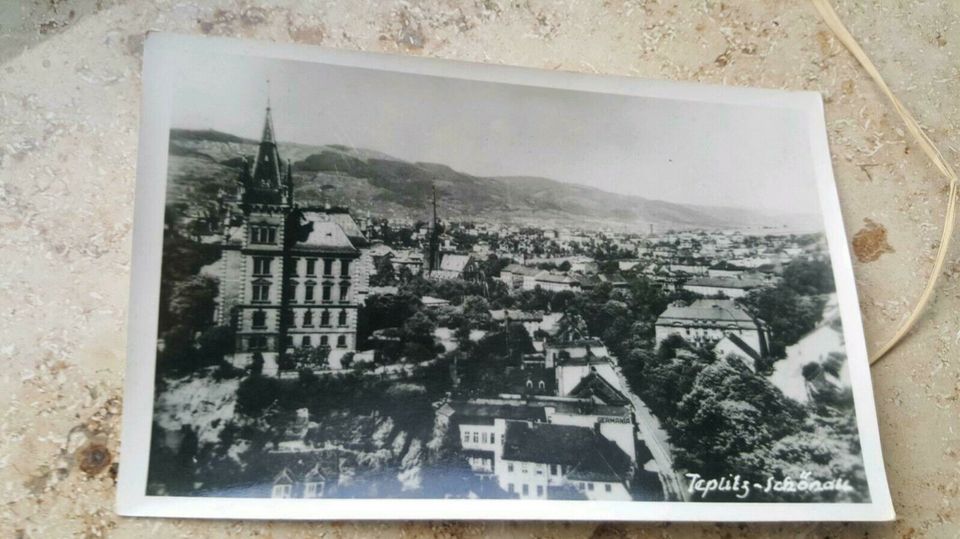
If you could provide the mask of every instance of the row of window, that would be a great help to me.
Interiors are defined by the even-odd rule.
[[[270,301],[270,289],[271,285],[268,283],[254,283],[252,286],[252,302],[257,303],[265,303]],[[310,284],[304,284],[304,303],[311,303],[316,302],[316,285]],[[325,284],[321,287],[320,301],[325,302],[329,302],[333,301],[333,285]],[[345,302],[349,301],[350,289],[350,284],[344,283],[339,285],[339,302]],[[288,291],[288,295],[292,303],[297,303],[296,293],[296,285],[291,285]]]
[[[268,346],[268,340],[266,336],[250,336],[248,341],[250,350],[258,351],[259,350],[266,350]],[[345,348],[348,346],[345,334],[337,336],[336,345],[337,348]],[[312,336],[306,335],[301,338],[301,346],[305,347],[309,347],[313,346]],[[318,346],[330,346],[329,337],[326,335],[320,335]],[[295,346],[294,336],[286,336],[286,345],[289,349]]]
[[[463,430],[463,443],[471,443],[471,439],[473,444],[496,444],[496,434],[492,433],[477,431],[469,431]],[[501,433],[500,443],[502,444],[504,440],[504,435]]]
[[[304,498],[314,498],[323,495],[324,483],[320,482],[309,482],[304,484]],[[272,498],[290,498],[292,494],[292,485],[286,484],[273,485],[272,494]]]
[[[521,484],[521,488],[520,492],[522,496],[529,496],[530,492],[530,485],[526,484]],[[544,489],[543,485],[536,485],[536,497],[544,497]],[[508,487],[507,489],[509,493],[513,494],[517,493],[514,483],[508,483]]]
[[[256,225],[248,227],[251,235],[250,242],[256,244],[276,244],[277,238],[277,226]]]
[[[253,257],[253,274],[257,276],[266,276],[272,274],[272,257]],[[305,276],[316,276],[317,265],[318,259],[308,258],[305,261]],[[323,276],[331,277],[334,276],[334,259],[322,259],[323,271]],[[349,278],[351,261],[346,259],[341,259],[339,275],[344,278]],[[294,276],[299,274],[299,258],[291,258],[290,263],[291,272]]]
[[[562,465],[556,464],[549,464],[550,476],[559,476],[562,471]],[[542,464],[533,464],[536,475],[543,475],[547,466]],[[520,469],[521,473],[525,474],[529,473],[529,467],[527,462],[520,462]],[[507,471],[512,474],[516,468],[513,462],[507,462]]]
[[[301,337],[300,347],[312,347],[314,343],[311,335],[305,335]],[[345,335],[337,335],[336,346],[338,348],[347,348],[347,340]],[[325,335],[320,335],[317,345],[321,347],[325,347],[330,346],[329,336]],[[286,337],[286,347],[291,348],[296,346],[295,339],[291,334]]]
[[[582,492],[593,492],[595,489],[595,484],[591,482],[575,482],[574,485],[576,489]],[[520,492],[522,496],[529,496],[530,492],[530,485],[524,483],[520,485]],[[536,497],[543,497],[544,493],[544,487],[541,485],[536,485]],[[515,485],[512,483],[508,483],[507,487],[508,493],[515,494],[517,493]],[[605,492],[609,493],[612,492],[612,485],[609,483],[605,483],[604,486]]]
[[[267,312],[260,310],[252,313],[252,329],[263,329],[267,327]],[[304,312],[300,327],[309,328],[314,327],[314,310],[308,310]],[[320,311],[319,326],[323,327],[327,327],[331,326],[331,312],[326,309]],[[340,310],[337,316],[337,326],[342,327],[348,325],[348,314],[346,310]],[[287,311],[284,320],[288,325],[295,327],[298,325],[294,311]]]

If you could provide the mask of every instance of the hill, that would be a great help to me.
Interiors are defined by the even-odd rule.
[[[377,151],[337,145],[313,146],[294,143],[280,143],[281,156],[293,162],[296,198],[304,204],[317,203],[323,200],[321,186],[332,185],[331,202],[349,206],[356,211],[391,218],[424,219],[428,217],[432,186],[437,188],[442,217],[464,220],[481,220],[545,226],[611,227],[644,231],[651,225],[657,228],[729,228],[765,230],[771,233],[816,229],[816,221],[804,216],[769,215],[753,209],[687,205],[607,192],[588,186],[565,183],[541,177],[482,177],[464,173],[442,164],[405,161]],[[218,187],[228,188],[243,162],[242,157],[255,155],[258,142],[211,130],[197,131],[174,129],[170,138],[170,199],[188,202],[199,193],[215,193]],[[198,185],[206,179],[213,180],[213,185]]]

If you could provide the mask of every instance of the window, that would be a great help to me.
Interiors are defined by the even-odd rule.
[[[543,475],[544,471],[544,465],[542,465],[538,464],[537,466],[536,464],[536,474],[539,475]]]
[[[323,262],[324,272],[323,272],[325,276],[333,276],[333,259],[324,259]]]
[[[320,337],[320,345],[323,346],[328,346],[328,336],[324,335]]]
[[[483,434],[482,432],[482,442],[483,444],[487,444],[488,442],[488,433],[484,432]]]
[[[587,483],[587,490],[589,491],[593,491],[595,486],[594,483]]]
[[[473,443],[479,443],[479,432],[474,432],[473,435]]]
[[[545,382],[542,380],[538,382],[538,389],[542,391],[543,390],[545,390]]]
[[[252,302],[269,302],[269,292],[270,284],[254,284],[252,288],[253,295]]]
[[[294,340],[293,336],[286,336],[284,340],[284,341],[286,348],[292,348],[294,345]]]
[[[349,271],[350,267],[350,260],[340,260],[340,272],[341,276],[345,277],[349,277],[350,273]]]
[[[347,324],[347,311],[345,310],[341,310],[338,315],[338,325],[341,326],[346,326]]]
[[[312,347],[312,341],[311,336],[307,335],[302,338],[302,346],[305,347]]]
[[[298,275],[299,258],[291,258],[290,261],[290,274],[296,276],[294,275]]]
[[[331,301],[331,285],[325,283],[322,287],[322,301],[327,302]]]
[[[295,283],[288,283],[285,288],[287,297],[291,303],[297,303],[297,294],[296,296],[297,284]]]
[[[608,483],[608,484],[603,485],[605,486],[605,491],[609,493],[610,492],[612,492],[612,485]]]
[[[537,485],[536,489],[536,493],[537,497],[542,497],[543,495],[543,486],[541,485]]]
[[[468,443],[469,443],[470,439],[470,432],[468,431],[464,431],[463,436],[463,442]]]
[[[346,338],[344,335],[340,335],[337,339],[337,347],[340,348],[344,348],[347,346],[346,342]]]
[[[306,272],[305,270],[306,275],[315,275],[316,271],[316,259],[306,259]]]
[[[350,286],[347,284],[340,284],[340,302],[347,302],[349,299],[349,294]]]
[[[527,462],[526,464],[525,462],[521,464],[521,472],[525,474],[528,473]]]
[[[253,275],[270,275],[271,271],[270,268],[272,259],[268,257],[255,257],[253,260]]]
[[[313,498],[317,496],[317,483],[314,482],[304,483],[304,498]]]
[[[311,310],[307,310],[304,314],[303,321],[303,326],[306,327],[312,327],[313,325],[313,314]]]
[[[323,326],[329,326],[330,324],[330,313],[328,310],[324,310],[321,312],[321,316],[320,325]]]
[[[261,350],[266,348],[267,342],[266,337],[260,336],[252,336],[249,340],[249,346],[251,350]]]
[[[551,464],[550,467],[550,475],[555,475],[553,476],[559,475],[559,466],[555,464]]]
[[[507,464],[507,471],[509,472],[513,472],[514,470],[514,465],[512,462]]]
[[[272,498],[290,498],[291,492],[291,485],[274,485],[272,492]]]
[[[525,496],[529,495],[529,487],[527,484],[523,484],[522,487],[522,494]]]
[[[272,244],[276,243],[276,227],[270,226],[250,226],[251,234],[251,243],[258,244]]]
[[[252,316],[252,328],[266,328],[266,313],[263,311],[255,311]]]
[[[310,284],[306,284],[304,288],[305,292],[304,297],[305,302],[310,303],[314,302],[314,295],[315,285]]]

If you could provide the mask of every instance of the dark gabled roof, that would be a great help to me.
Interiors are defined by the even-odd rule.
[[[632,460],[618,446],[590,428],[585,427],[516,421],[508,421],[506,431],[502,459],[515,461],[562,465],[566,470],[567,479],[591,481],[622,482],[628,477]]]
[[[591,398],[599,400],[604,404],[622,406],[630,403],[629,399],[620,391],[596,371],[592,371],[583,378],[580,381],[569,394],[568,396],[580,398]]]

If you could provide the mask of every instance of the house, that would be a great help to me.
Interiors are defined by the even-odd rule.
[[[529,267],[514,263],[506,266],[501,270],[499,279],[512,289],[520,288],[526,290],[533,290],[536,286],[535,277],[541,270],[533,267]]]
[[[503,423],[504,439],[501,452],[495,454],[494,473],[501,488],[521,499],[547,499],[568,498],[573,496],[569,489],[588,500],[631,500],[629,482],[634,470],[633,461],[618,445],[602,436],[595,428],[524,421],[508,421],[497,419]]]
[[[424,259],[421,253],[406,251],[402,251],[392,256],[390,260],[391,264],[396,272],[399,273],[403,268],[407,268],[411,274],[416,275],[420,274],[423,268]]]
[[[560,361],[572,359],[582,359],[590,357],[601,358],[605,358],[609,356],[609,352],[601,340],[594,338],[572,338],[568,335],[555,339],[551,339],[544,343],[544,352],[546,359],[546,365],[551,368],[558,364]]]
[[[270,451],[262,461],[262,465],[267,465],[276,470],[272,477],[269,498],[318,498],[330,495],[336,488],[339,478],[339,467],[340,457],[338,449],[317,448],[299,452]]]
[[[708,276],[714,278],[736,278],[742,275],[748,268],[731,263],[727,261],[721,261],[709,267],[707,271]]]
[[[477,275],[479,271],[479,265],[472,255],[467,254],[447,253],[440,253],[440,263],[438,268],[430,272],[430,277],[438,279],[470,279]]]
[[[567,359],[561,359],[554,368],[556,380],[557,395],[565,397],[570,396],[577,396],[573,393],[578,390],[583,391],[582,381],[591,376],[600,376],[611,386],[622,393],[622,387],[613,362],[609,357],[588,357],[590,358]]]
[[[671,335],[678,335],[688,342],[697,346],[711,348],[728,335],[734,335],[762,356],[768,355],[769,330],[762,320],[754,318],[730,299],[699,299],[689,305],[679,302],[672,303],[658,318],[655,324],[655,337],[657,347]]]
[[[616,289],[625,289],[629,287],[628,281],[619,273],[602,273],[600,274],[588,275],[581,278],[580,281],[581,288],[585,290],[590,290],[602,284],[607,284]]]
[[[531,337],[543,329],[544,313],[539,311],[526,311],[507,309],[489,310],[493,322],[498,322],[503,324],[518,323],[522,324]]]
[[[444,299],[431,296],[423,296],[421,299],[423,306],[428,309],[437,309],[451,305],[449,300]]]
[[[544,290],[553,291],[561,291],[566,290],[573,291],[580,290],[581,285],[579,280],[562,273],[552,272],[547,270],[543,270],[534,277],[535,284]]]
[[[218,263],[217,324],[234,326],[236,359],[245,360],[257,352],[263,353],[267,362],[265,372],[274,371],[277,358],[298,348],[329,346],[331,358],[339,358],[356,349],[357,314],[368,293],[373,264],[369,243],[348,209],[329,205],[310,207],[297,204],[294,198],[292,165],[280,157],[270,110],[267,106],[264,126],[256,157],[252,163],[246,163],[238,178],[236,196],[226,202],[222,255]]]
[[[683,284],[683,288],[688,291],[708,297],[723,297],[737,299],[745,296],[752,290],[766,286],[768,282],[760,279],[744,277],[735,278],[727,277],[696,277],[689,280]]]

